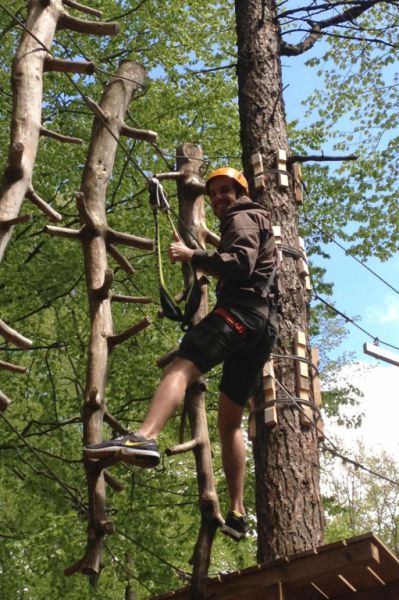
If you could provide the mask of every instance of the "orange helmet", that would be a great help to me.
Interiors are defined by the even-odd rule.
[[[219,176],[225,176],[230,178],[234,180],[237,184],[242,187],[247,195],[249,192],[249,188],[247,180],[241,172],[233,168],[229,167],[221,167],[211,172],[205,184],[206,192],[209,193],[209,184],[211,180]]]

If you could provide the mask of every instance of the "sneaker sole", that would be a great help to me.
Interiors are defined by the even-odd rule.
[[[237,542],[246,537],[246,533],[239,532],[225,525],[223,525],[220,529],[222,533],[230,537],[236,541],[238,541]]]
[[[135,464],[148,464],[151,466],[156,466],[160,461],[160,456],[158,452],[154,450],[149,450],[117,446],[111,446],[101,449],[96,449],[84,448],[84,455],[90,459],[96,459],[107,458],[116,456],[120,456],[123,461]]]

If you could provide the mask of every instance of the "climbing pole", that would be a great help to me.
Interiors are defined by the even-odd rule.
[[[13,102],[7,165],[4,171],[0,185],[0,263],[15,225],[33,219],[31,214],[19,215],[23,199],[28,199],[52,221],[61,221],[61,215],[36,193],[33,185],[32,178],[40,137],[44,136],[68,143],[82,143],[82,140],[50,131],[41,125],[43,74],[49,71],[57,71],[65,73],[94,73],[94,63],[83,61],[65,61],[53,57],[50,50],[56,30],[62,29],[98,35],[112,35],[118,32],[118,24],[110,22],[88,21],[70,16],[64,8],[64,4],[77,10],[100,17],[101,12],[81,5],[71,0],[31,0],[28,4],[28,16],[25,24],[16,20],[23,30],[19,47],[13,62],[11,75]],[[29,349],[32,345],[32,341],[20,334],[0,319],[0,334],[5,340],[21,349]],[[25,373],[24,367],[0,361],[0,368],[16,373]],[[11,400],[0,390],[0,411],[5,411]]]
[[[192,451],[195,457],[201,517],[200,529],[191,560],[193,569],[190,587],[190,597],[196,600],[202,600],[205,596],[208,572],[213,540],[218,527],[223,524],[214,479],[212,463],[212,454],[208,430],[205,403],[206,381],[201,378],[187,390],[184,406],[179,444],[166,452],[171,455]],[[179,234],[186,244],[193,249],[205,249],[207,242],[217,245],[219,238],[206,227],[203,195],[205,188],[201,175],[203,160],[202,150],[198,145],[186,143],[177,148],[176,173],[157,174],[158,179],[176,178],[179,207]],[[201,283],[202,296],[199,308],[194,317],[193,324],[197,323],[208,313],[207,280],[203,274],[196,273]],[[190,288],[190,270],[183,265],[184,286],[186,290]],[[189,421],[191,437],[189,441],[184,441],[184,421],[187,415]],[[173,358],[174,353],[172,350],[169,354],[158,362],[163,366]]]
[[[84,445],[102,442],[102,428],[104,420],[120,433],[127,433],[126,429],[113,417],[106,406],[105,393],[109,355],[117,345],[127,340],[148,326],[152,321],[147,317],[121,333],[114,333],[111,307],[112,301],[148,303],[152,298],[119,296],[112,293],[113,272],[108,267],[107,255],[111,256],[129,275],[135,270],[115,245],[119,244],[149,250],[153,248],[152,240],[113,230],[106,223],[106,192],[112,173],[118,142],[121,135],[151,141],[155,140],[156,134],[151,131],[131,129],[123,121],[134,92],[143,88],[146,74],[141,66],[133,62],[123,62],[106,88],[100,103],[91,102],[95,115],[87,159],[82,178],[81,188],[76,197],[81,226],[79,230],[48,226],[44,229],[48,234],[78,240],[82,242],[91,322],[84,404],[83,409]],[[105,470],[113,461],[91,461],[85,460],[87,478],[89,505],[87,546],[83,557],[64,571],[68,576],[78,572],[92,576],[98,575],[101,569],[103,541],[104,535],[114,532],[113,525],[107,514],[105,498],[105,480],[115,489],[120,491],[120,484]]]

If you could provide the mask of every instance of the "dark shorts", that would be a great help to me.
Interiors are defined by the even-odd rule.
[[[219,389],[236,403],[244,408],[249,398],[257,391],[264,363],[267,361],[277,337],[276,328],[270,323],[269,319],[253,311],[240,307],[228,307],[228,311],[246,327],[245,335],[242,335],[220,315],[212,311],[201,322],[186,333],[181,342],[178,356],[189,360],[195,364],[202,373],[206,373],[216,365],[223,363],[223,371]]]

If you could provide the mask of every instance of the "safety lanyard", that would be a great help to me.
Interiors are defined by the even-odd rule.
[[[201,299],[201,289],[195,272],[190,262],[189,264],[190,274],[190,286],[185,295],[185,302],[184,311],[182,311],[169,291],[166,286],[164,278],[162,261],[160,231],[158,217],[158,210],[165,215],[176,238],[180,238],[172,219],[170,215],[170,206],[164,189],[157,178],[154,177],[149,180],[150,205],[153,211],[155,231],[155,252],[157,267],[161,307],[166,317],[172,320],[180,322],[183,330],[187,330],[191,325],[191,320],[198,309]]]

